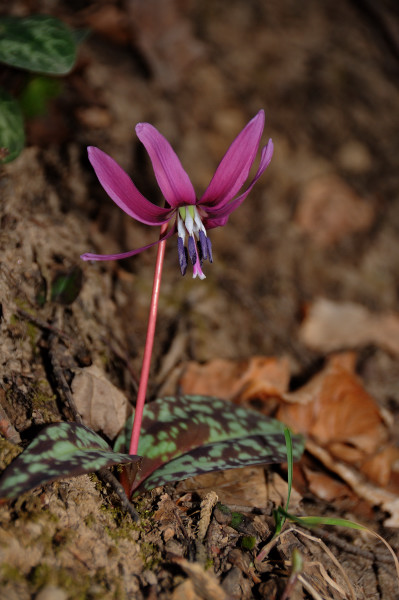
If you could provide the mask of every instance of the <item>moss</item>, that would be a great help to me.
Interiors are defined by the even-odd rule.
[[[30,573],[28,578],[33,587],[35,592],[48,585],[55,585],[65,590],[69,596],[74,598],[74,600],[87,600],[88,596],[87,593],[91,585],[92,581],[89,575],[80,573],[75,570],[71,571],[62,567],[58,569],[45,563],[43,563],[33,568]]]
[[[241,541],[241,547],[246,550],[252,550],[255,548],[256,544],[256,537],[252,536],[244,536]]]
[[[230,515],[231,513],[230,509],[225,505],[221,503],[219,503],[218,502],[217,507],[222,513],[226,515]]]
[[[142,541],[140,544],[140,555],[142,559],[146,569],[152,570],[156,566],[160,563],[161,559],[161,554],[158,547],[154,543]]]
[[[244,519],[244,515],[238,512],[232,512],[231,515],[231,521],[230,526],[235,529],[237,530],[242,523]]]
[[[1,437],[0,440],[0,470],[2,471],[22,452],[22,448],[16,445]]]
[[[39,352],[37,345],[37,341],[41,334],[40,329],[31,321],[22,317],[17,314],[12,314],[10,320],[10,324],[15,326],[24,323],[25,329],[20,331],[25,331],[27,337],[30,343],[32,353],[35,357]],[[22,310],[26,313],[34,317],[37,313],[32,308],[26,301],[19,298],[15,298],[15,303],[18,308]]]
[[[31,321],[27,321],[26,328],[27,337],[28,337],[30,344],[33,356],[35,356],[40,353],[37,345],[37,341],[40,336],[40,331],[38,327],[34,325]]]
[[[56,402],[56,396],[53,394],[51,389],[47,380],[43,379],[39,379],[30,389],[30,396],[31,410],[39,413],[45,423],[53,423],[59,413]]]
[[[7,583],[14,582],[24,581],[25,577],[23,573],[15,566],[7,563],[0,564],[0,580],[3,585],[6,585]]]
[[[209,557],[208,556],[204,565],[204,569],[206,570],[211,569],[213,570],[214,564],[214,560],[211,558]]]
[[[33,568],[28,578],[35,588],[40,588],[47,584],[54,583],[53,576],[54,570],[50,566],[44,563]]]
[[[115,525],[115,529],[109,526],[105,526],[105,530],[109,537],[115,541],[122,539],[126,539],[130,541],[136,541],[137,537],[137,533],[140,529],[140,524],[134,523],[128,515],[119,507],[102,505],[100,510],[110,516]]]
[[[86,526],[90,528],[96,523],[96,518],[94,514],[92,513],[91,513],[87,515],[84,520]]]

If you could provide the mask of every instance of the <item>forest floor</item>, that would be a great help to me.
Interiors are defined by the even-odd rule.
[[[262,107],[266,115],[264,143],[272,136],[276,150],[270,166],[226,227],[211,230],[214,264],[204,263],[205,281],[180,276],[174,238],[167,242],[158,320],[148,399],[181,392],[219,396],[278,417],[307,438],[306,454],[295,466],[291,511],[301,515],[337,516],[363,523],[399,550],[399,308],[399,196],[397,158],[399,154],[398,9],[393,1],[385,0],[370,12],[371,3],[346,1],[178,0],[16,1],[1,14],[51,13],[73,28],[91,30],[80,46],[78,61],[46,115],[27,122],[27,146],[17,160],[4,166],[1,173],[0,288],[1,313],[0,386],[1,423],[0,466],[2,470],[44,424],[71,419],[60,383],[59,372],[75,395],[82,379],[124,393],[127,413],[135,401],[145,338],[156,248],[120,262],[82,263],[79,254],[124,252],[154,242],[159,232],[128,217],[105,195],[87,159],[86,147],[93,144],[109,154],[128,172],[141,192],[155,202],[162,202],[149,161],[133,130],[137,122],[152,122],[172,144],[199,194],[205,190],[222,156],[235,136]],[[138,524],[125,514],[116,495],[93,474],[51,483],[0,506],[0,597],[8,600],[149,599],[193,600],[346,598],[391,600],[399,596],[395,565],[386,548],[364,532],[332,527],[312,531],[289,525],[260,565],[254,559],[273,535],[272,510],[287,498],[285,465],[228,471],[157,488],[134,500],[141,519]],[[57,277],[75,273],[79,293],[72,303],[52,293]],[[295,546],[305,561],[298,580],[285,595]],[[241,518],[238,528],[216,503],[216,498]],[[255,536],[256,548],[246,548],[242,538]]]

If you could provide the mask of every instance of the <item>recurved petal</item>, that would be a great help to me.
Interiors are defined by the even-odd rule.
[[[160,225],[166,222],[172,217],[172,210],[159,207],[153,204],[141,194],[125,171],[108,155],[99,149],[91,146],[88,150],[89,159],[103,188],[114,202],[125,212],[130,216],[143,223],[149,225]]]
[[[257,153],[264,126],[264,111],[260,110],[257,114],[246,126],[235,139],[227,151],[219,165],[209,185],[199,203],[198,204],[215,207],[222,207],[233,198],[243,185],[246,180]]]
[[[80,256],[81,259],[85,261],[89,261],[91,260],[96,261],[117,260],[127,258],[138,254],[151,247],[157,245],[161,241],[165,240],[169,238],[176,233],[176,226],[173,226],[167,233],[160,238],[154,242],[147,245],[134,250],[122,253],[109,255],[104,255],[89,253],[85,253]]]
[[[167,202],[173,207],[182,206],[186,204],[195,204],[196,200],[195,192],[191,182],[179,159],[169,143],[153,126],[147,123],[140,123],[136,125],[136,132],[138,137],[145,147],[150,157],[158,184]]]
[[[231,202],[219,208],[212,208],[204,207],[207,213],[207,217],[203,219],[204,225],[206,229],[211,229],[220,226],[224,226],[227,222],[229,215],[241,205],[248,195],[257,181],[269,165],[273,155],[274,147],[272,140],[269,139],[268,144],[262,149],[260,163],[254,178],[246,190]]]

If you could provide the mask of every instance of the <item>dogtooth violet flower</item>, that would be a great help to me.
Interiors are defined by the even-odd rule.
[[[126,213],[141,223],[153,226],[159,226],[174,220],[172,227],[159,240],[137,249],[119,254],[105,255],[86,253],[80,257],[84,260],[112,260],[125,258],[135,255],[177,233],[178,255],[181,273],[185,274],[189,257],[193,267],[193,277],[206,278],[201,267],[202,261],[207,259],[212,262],[212,248],[208,233],[210,229],[225,225],[231,213],[238,208],[248,195],[254,185],[270,163],[273,152],[273,144],[271,138],[261,151],[260,161],[256,174],[244,192],[236,196],[247,179],[257,154],[264,126],[264,111],[260,110],[233,141],[219,165],[210,183],[201,198],[198,200],[191,182],[179,159],[169,143],[150,123],[140,123],[135,127],[137,135],[149,154],[157,181],[166,202],[165,207],[160,207],[152,203],[141,194],[124,170],[108,155],[95,147],[88,147],[89,159],[102,186],[113,201]]]

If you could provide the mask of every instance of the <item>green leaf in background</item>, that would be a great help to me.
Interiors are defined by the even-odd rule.
[[[8,466],[0,478],[0,498],[12,498],[41,485],[57,479],[76,476],[81,474],[93,472],[116,464],[139,463],[141,457],[115,453],[103,438],[85,426],[76,423],[62,422],[46,426],[24,451]]]
[[[79,266],[75,266],[70,269],[57,272],[51,284],[51,300],[60,304],[67,305],[72,304],[79,294],[82,286],[83,273]]]
[[[19,97],[19,102],[25,117],[30,118],[46,114],[48,102],[53,98],[57,97],[61,93],[62,85],[60,80],[44,76],[36,76],[31,79],[26,86]]]
[[[15,159],[20,153],[24,147],[25,139],[24,127],[22,114],[19,103],[0,87],[0,163],[6,163]]]
[[[0,61],[14,67],[42,73],[62,75],[68,73],[72,68],[76,59],[76,45],[74,37],[68,27],[56,18],[45,15],[36,15],[25,18],[15,17],[4,17],[0,19]]]
[[[281,463],[287,460],[286,447],[284,435],[284,424],[276,420],[266,417],[255,411],[243,408],[218,398],[187,395],[160,399],[145,405],[143,415],[142,430],[138,451],[143,460],[140,477],[134,484],[132,490],[141,489],[149,489],[167,482],[181,480],[202,473],[258,464]],[[133,418],[131,416],[115,443],[115,449],[120,452],[127,452]],[[293,454],[295,459],[299,458],[303,450],[303,439],[299,436],[293,436]]]

